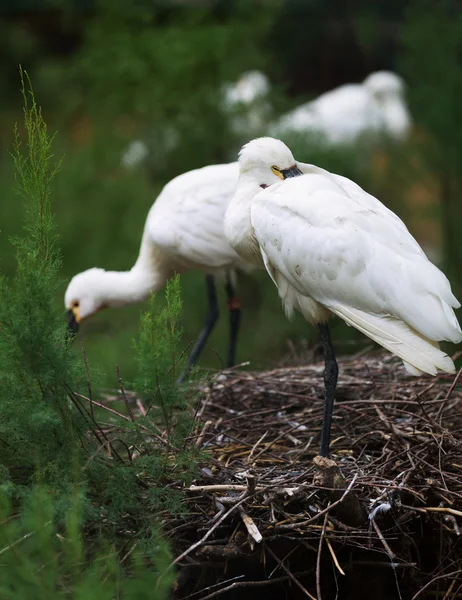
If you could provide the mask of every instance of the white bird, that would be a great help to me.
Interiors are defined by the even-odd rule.
[[[240,173],[237,190],[225,213],[225,233],[230,244],[246,263],[264,266],[278,289],[285,311],[289,317],[296,308],[312,324],[318,325],[325,357],[325,407],[320,454],[328,457],[331,421],[338,369],[327,323],[329,316],[335,315],[402,359],[408,372],[414,375],[425,373],[436,375],[438,371],[454,373],[454,364],[450,357],[440,350],[437,342],[444,340],[458,344],[462,339],[462,333],[453,309],[461,306],[452,293],[449,281],[441,271],[429,261],[402,221],[379,201],[350,180],[312,165],[297,163],[287,146],[280,141],[270,138],[259,138],[243,146],[239,158]]]
[[[231,128],[233,132],[239,135],[252,135],[264,130],[268,119],[270,108],[266,100],[270,87],[269,78],[262,71],[252,70],[243,73],[235,83],[231,84],[226,84],[223,89],[223,98],[222,107],[225,112],[232,113],[238,110],[242,113],[231,117]]]
[[[405,87],[402,78],[391,72],[379,71],[369,75],[361,84],[346,84],[323,94],[316,99],[301,106],[280,117],[269,129],[270,135],[280,137],[291,133],[306,134],[317,140],[330,146],[339,146],[355,143],[363,136],[376,140],[383,134],[398,141],[404,141],[410,132],[411,120],[404,96]]]
[[[124,151],[122,155],[121,162],[121,166],[128,170],[132,168],[143,162],[148,155],[149,151],[147,144],[141,140],[133,140],[127,147]]]
[[[246,135],[248,140],[251,136],[264,131],[268,121],[270,108],[265,99],[269,92],[270,86],[269,80],[265,74],[256,70],[243,72],[236,82],[225,84],[221,90],[221,109],[229,115],[231,131],[238,135]],[[163,154],[174,151],[179,145],[181,141],[181,136],[178,130],[171,126],[164,126],[156,132],[155,140],[151,139],[149,143],[140,139],[134,140],[123,150],[120,165],[127,170],[135,169],[144,162],[152,152],[153,148],[160,150]]]
[[[151,162],[155,160],[157,156],[156,152],[160,151],[164,155],[174,151],[179,146],[181,137],[178,130],[170,125],[165,125],[160,129],[153,131],[149,137],[149,142],[144,140],[137,139],[130,142],[127,147],[123,150],[120,163],[123,168],[128,171],[135,169],[145,162],[148,157],[151,156]]]
[[[250,104],[258,98],[266,96],[269,92],[270,86],[268,77],[260,71],[252,70],[242,73],[238,80],[233,84],[227,84],[224,89],[224,97],[223,106],[228,109],[234,108],[238,104]]]
[[[224,212],[237,186],[238,172],[238,163],[209,166],[188,172],[175,178],[166,185],[151,208],[146,220],[138,258],[131,270],[123,272],[109,271],[99,268],[92,268],[74,276],[70,282],[65,293],[65,306],[68,311],[68,326],[76,332],[81,322],[106,307],[118,307],[143,301],[151,294],[161,289],[169,278],[190,269],[200,269],[206,272],[208,310],[203,329],[189,358],[185,374],[196,361],[217,321],[219,313],[214,279],[217,275],[225,278],[230,316],[230,338],[228,356],[228,366],[233,366],[240,315],[240,307],[234,291],[234,270],[245,266],[226,240],[223,228]]]

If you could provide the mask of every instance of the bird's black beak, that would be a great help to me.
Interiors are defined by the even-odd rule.
[[[284,179],[286,179],[299,176],[303,174],[296,164],[291,167],[287,169],[281,170],[282,176],[283,174]]]
[[[79,324],[77,320],[73,310],[69,308],[67,315],[68,333],[68,337],[72,337],[76,335],[78,331],[79,327]]]

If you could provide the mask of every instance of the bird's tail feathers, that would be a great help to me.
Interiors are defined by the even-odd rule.
[[[457,308],[461,307],[459,302],[454,298],[455,302],[451,305],[446,302],[442,300],[441,302],[444,313],[446,318],[452,329],[452,337],[455,344],[461,341],[462,335],[461,328],[456,316],[452,307]]]
[[[401,358],[407,371],[414,376],[424,373],[435,375],[440,371],[455,373],[455,367],[451,358],[439,349],[439,344],[423,336],[403,321],[391,316],[382,316],[370,314],[357,309],[341,305],[329,307],[332,312],[360,331],[383,347]]]

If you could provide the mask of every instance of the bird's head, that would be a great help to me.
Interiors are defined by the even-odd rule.
[[[257,179],[262,187],[266,187],[285,179],[297,176],[302,174],[289,148],[281,141],[277,139],[269,137],[261,137],[253,140],[244,145],[239,154],[239,165],[241,175],[248,174]]]
[[[378,101],[386,101],[387,99],[391,99],[401,97],[404,95],[405,85],[403,80],[401,77],[394,73],[386,71],[378,71],[371,74],[364,80],[363,84]]]
[[[65,306],[68,312],[68,324],[70,329],[75,333],[77,332],[81,322],[106,306],[103,297],[102,280],[105,273],[104,269],[96,268],[91,268],[74,276],[71,280],[65,293]]]

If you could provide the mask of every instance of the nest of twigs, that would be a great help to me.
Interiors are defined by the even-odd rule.
[[[339,359],[340,372],[332,432],[331,462],[317,459],[323,407],[323,363],[261,372],[228,371],[216,376],[204,392],[197,416],[204,425],[197,442],[209,454],[201,469],[202,475],[188,491],[189,514],[186,522],[166,522],[180,568],[175,597],[193,600],[247,598],[316,598],[322,600],[350,598],[389,599],[441,598],[446,600],[462,597],[462,550],[460,531],[462,524],[462,392],[454,376],[407,378],[400,362],[388,354]]]

